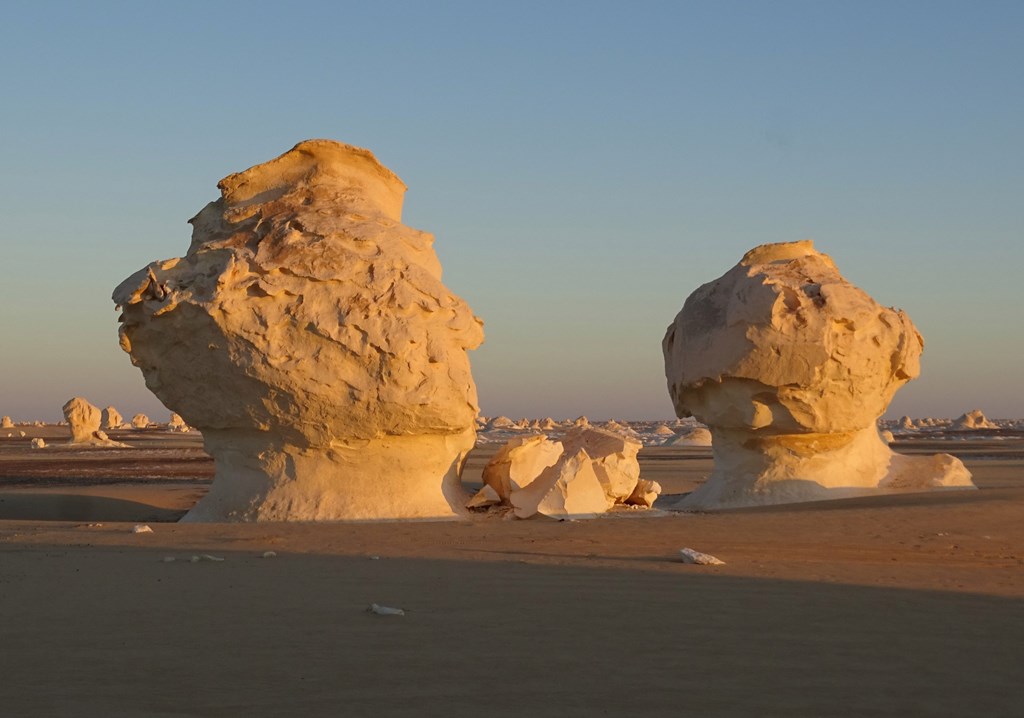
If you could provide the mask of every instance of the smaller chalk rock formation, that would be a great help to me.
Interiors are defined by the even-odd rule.
[[[713,437],[714,471],[706,483],[682,501],[681,508],[706,509],[827,499],[882,490],[918,490],[940,487],[973,487],[969,473],[960,460],[945,454],[929,457],[895,455],[879,436],[877,423],[897,389],[918,374],[923,341],[905,313],[883,307],[844,279],[829,257],[816,251],[810,241],[761,245],[747,253],[735,268],[692,293],[667,331],[663,344],[668,388],[678,416],[693,416],[709,427]]]
[[[79,446],[114,447],[124,447],[121,443],[111,441],[104,432],[100,430],[101,418],[101,410],[82,397],[74,397],[63,405],[63,413],[71,434],[69,444]]]
[[[525,518],[538,514],[560,518],[586,518],[604,513],[617,504],[651,506],[660,492],[658,483],[640,479],[637,456],[641,443],[614,432],[595,428],[577,428],[568,433],[561,441],[553,441],[542,435],[513,438],[499,450],[483,470],[484,488],[466,505],[472,508],[495,504],[495,498],[503,504],[513,506],[516,517]]]
[[[215,478],[209,493],[186,517],[189,521],[294,521],[351,519],[453,518],[465,511],[460,476],[466,455],[475,446],[477,403],[467,352],[483,341],[482,322],[443,283],[432,236],[400,223],[405,184],[367,150],[328,140],[309,140],[274,159],[220,180],[221,196],[192,219],[192,243],[185,257],[150,264],[123,282],[112,295],[122,310],[121,343],[163,404],[203,433],[204,445],[215,461]]]
[[[123,418],[114,406],[109,406],[102,410],[101,421],[101,428],[108,431],[120,429],[124,423]]]
[[[169,419],[168,428],[170,431],[177,432],[189,432],[189,427],[179,414],[172,412]]]
[[[488,421],[485,426],[485,431],[506,430],[510,430],[516,428],[516,422],[510,418],[503,416],[498,416]]]
[[[150,426],[151,422],[148,416],[139,412],[131,418],[130,426],[134,429],[145,429]]]
[[[980,409],[975,409],[964,414],[954,420],[950,428],[953,430],[965,430],[996,429],[1000,427],[986,418]]]
[[[713,440],[712,434],[707,428],[701,427],[695,427],[682,430],[673,438],[667,439],[664,445],[669,446],[692,447],[711,447]]]
[[[38,437],[31,440],[31,449],[42,449],[46,447],[46,443],[44,439]]]
[[[14,428],[14,424],[10,416],[4,415],[0,421],[0,428]]]
[[[652,432],[657,436],[669,437],[673,437],[677,434],[672,429],[665,425],[660,425]]]

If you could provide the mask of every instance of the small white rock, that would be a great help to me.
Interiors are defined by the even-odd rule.
[[[385,615],[404,616],[405,612],[403,609],[379,605],[379,604],[374,603],[366,610],[378,615]]]
[[[725,565],[725,562],[709,554],[703,553],[690,548],[682,548],[680,552],[682,563],[702,565]]]
[[[138,534],[145,533],[153,533],[151,526],[140,524],[138,524],[132,527],[132,533]]]
[[[190,560],[190,561],[194,563],[204,561],[221,562],[225,560],[224,558],[208,554],[203,554],[199,555],[193,555]]]
[[[266,551],[262,554],[262,558],[266,559],[269,558],[273,558],[277,556],[276,552],[272,551]]]
[[[162,562],[166,563],[175,562],[176,558],[173,556],[166,556],[162,558]]]

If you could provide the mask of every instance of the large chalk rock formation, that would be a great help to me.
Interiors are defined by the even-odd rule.
[[[810,241],[762,245],[748,252],[734,269],[692,293],[664,337],[663,347],[669,391],[679,416],[693,416],[710,427],[713,437],[714,471],[707,482],[681,502],[684,508],[717,508],[826,499],[875,491],[973,486],[968,470],[953,456],[916,457],[894,454],[880,437],[876,423],[898,388],[918,374],[923,341],[904,312],[885,308],[841,277],[831,258],[816,251]]]
[[[310,520],[450,517],[462,511],[460,475],[465,455],[475,444],[476,393],[466,352],[483,340],[482,323],[441,281],[441,268],[429,234],[400,224],[405,185],[367,150],[323,139],[301,142],[282,156],[221,180],[221,196],[192,219],[192,243],[185,257],[152,263],[123,282],[114,292],[114,301],[123,308],[120,342],[163,403],[200,431],[217,467],[211,491],[185,518],[192,520]]]

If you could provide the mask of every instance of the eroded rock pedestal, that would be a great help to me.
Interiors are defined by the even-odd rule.
[[[365,150],[328,140],[305,141],[280,157],[220,181],[222,196],[194,217],[192,243],[186,257],[150,264],[117,287],[113,300],[122,307],[121,345],[145,374],[147,386],[189,425],[200,430],[217,467],[211,492],[185,517],[190,520],[292,520],[442,518],[460,513],[465,500],[459,478],[465,455],[475,444],[476,393],[466,352],[483,342],[482,324],[466,304],[444,286],[431,235],[400,224],[404,184]]]
[[[881,307],[869,295],[845,281],[829,257],[816,251],[810,241],[763,245],[748,252],[734,269],[691,294],[665,335],[663,346],[669,391],[679,417],[693,416],[710,428],[713,436],[714,471],[706,483],[683,500],[681,508],[720,508],[817,500],[888,490],[918,490],[942,487],[973,487],[969,473],[959,460],[946,454],[927,457],[894,454],[879,435],[876,423],[898,388],[918,374],[923,341],[908,317],[901,311]]]

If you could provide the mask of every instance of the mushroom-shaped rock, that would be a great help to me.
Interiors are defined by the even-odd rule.
[[[683,500],[681,508],[717,508],[826,499],[886,489],[917,490],[935,487],[972,487],[969,473],[958,459],[944,454],[933,457],[903,456],[892,452],[880,438],[876,423],[898,388],[918,374],[922,339],[904,312],[885,308],[841,277],[831,258],[816,251],[810,241],[761,245],[747,253],[735,268],[692,293],[664,336],[663,347],[669,392],[679,416],[693,416],[711,428],[715,469],[707,482]]]
[[[101,428],[104,430],[115,430],[120,428],[124,422],[123,418],[114,406],[109,406],[101,411]]]
[[[465,302],[445,288],[431,235],[400,224],[405,184],[366,150],[328,140],[310,140],[272,160],[221,180],[221,196],[192,219],[192,242],[185,258],[152,263],[116,288],[113,300],[122,307],[121,343],[161,401],[203,434],[206,449],[215,459],[215,480],[208,495],[186,516],[186,520],[292,520],[449,518],[465,511],[460,475],[466,453],[475,445],[477,401],[467,353],[483,340],[482,324]]]

